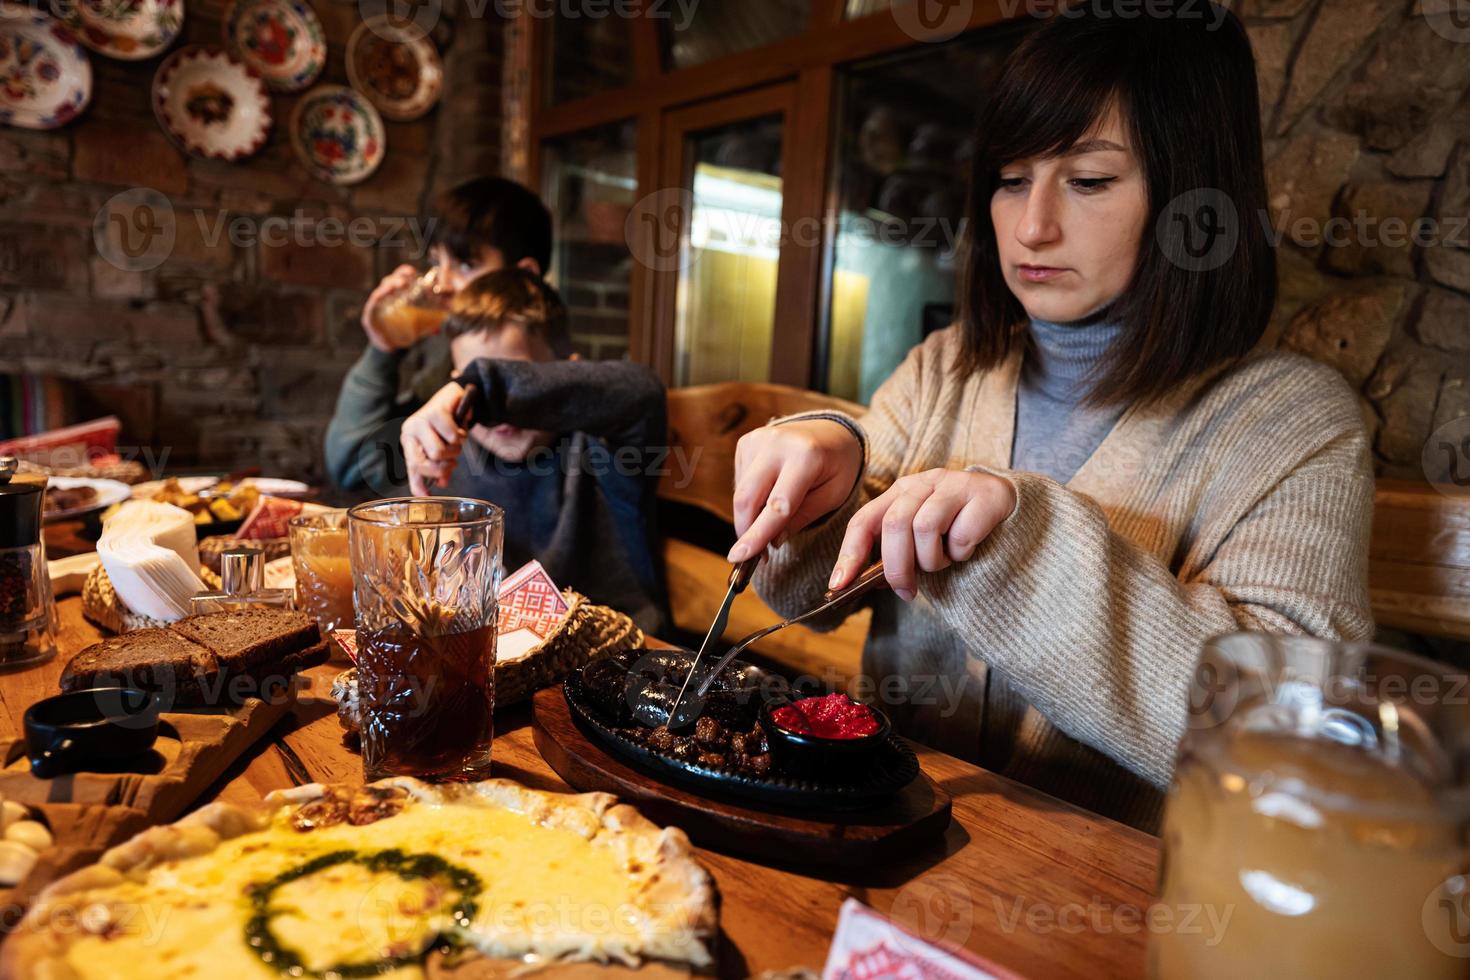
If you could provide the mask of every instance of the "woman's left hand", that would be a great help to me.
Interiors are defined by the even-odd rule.
[[[850,520],[829,585],[833,589],[845,587],[868,562],[875,542],[881,538],[881,553],[887,581],[902,600],[911,601],[916,597],[918,571],[933,572],[970,559],[981,542],[1011,513],[1016,504],[1015,488],[1007,479],[981,472],[934,469],[898,478],[883,494],[866,504]]]

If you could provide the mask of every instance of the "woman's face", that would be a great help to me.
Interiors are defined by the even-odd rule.
[[[1148,197],[1143,172],[1116,108],[1088,135],[1060,156],[1013,161],[1001,168],[1000,183],[991,200],[991,212],[1003,275],[1009,287],[1032,318],[1055,322],[1077,321],[1107,305],[1125,290],[1133,275],[1148,217]]]

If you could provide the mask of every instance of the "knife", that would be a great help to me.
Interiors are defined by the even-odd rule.
[[[691,665],[689,672],[669,713],[668,729],[673,730],[684,726],[695,719],[679,716],[678,712],[691,680],[695,675],[704,656],[721,637],[727,624],[731,607],[736,596],[746,589],[763,555],[757,554],[734,567],[729,577],[727,591],[723,601],[705,638]]]

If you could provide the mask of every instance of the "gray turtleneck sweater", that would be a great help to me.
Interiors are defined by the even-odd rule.
[[[1037,473],[1066,485],[1112,429],[1123,412],[1123,405],[1099,407],[1083,405],[1092,378],[1090,372],[1122,330],[1120,324],[1098,320],[1062,324],[1033,319],[1030,323],[1030,337],[1017,385],[1015,426],[1011,465],[1015,471]]]

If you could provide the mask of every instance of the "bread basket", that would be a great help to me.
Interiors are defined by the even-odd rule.
[[[570,608],[560,624],[547,638],[518,658],[496,662],[495,668],[495,706],[499,707],[523,701],[542,688],[559,683],[572,671],[604,652],[641,646],[645,639],[643,632],[624,614],[608,607],[594,604],[577,592],[567,589],[562,592]],[[332,693],[338,704],[338,720],[347,731],[354,732],[359,729],[360,715],[356,669],[352,668],[338,675],[332,686]]]

